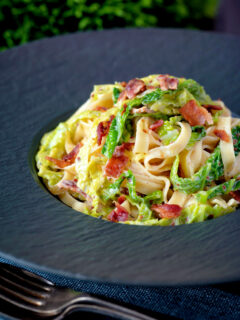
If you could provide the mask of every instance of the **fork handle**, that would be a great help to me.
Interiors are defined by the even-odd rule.
[[[93,299],[94,301],[89,301],[85,303],[79,303],[71,305],[64,310],[58,317],[54,318],[56,320],[61,320],[71,313],[80,311],[96,313],[101,314],[123,320],[156,320],[156,319],[145,315],[138,312],[125,307],[120,306],[116,304],[112,303],[99,299],[90,297],[91,300]]]

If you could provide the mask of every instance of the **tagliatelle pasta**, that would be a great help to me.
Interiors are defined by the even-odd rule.
[[[61,123],[52,131],[43,136],[36,160],[39,175],[51,193],[58,196],[64,203],[78,211],[114,222],[139,225],[154,225],[167,226],[198,222],[224,215],[235,210],[240,203],[240,119],[230,117],[231,113],[221,100],[213,101],[196,81],[165,75],[151,75],[144,78],[106,85],[97,85],[86,102],[67,120]]]

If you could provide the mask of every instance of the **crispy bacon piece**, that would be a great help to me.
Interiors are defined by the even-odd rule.
[[[122,110],[121,114],[122,116],[125,112],[127,108],[127,104],[124,104],[123,106],[123,110]]]
[[[79,151],[82,146],[82,144],[80,143],[76,145],[72,151],[63,157],[63,160],[66,161],[70,161],[72,163],[74,162]]]
[[[237,201],[240,202],[240,190],[236,190],[238,191],[232,191],[229,193],[232,197],[233,198]]]
[[[120,81],[120,85],[124,87],[126,87],[127,84],[126,81],[122,81],[121,83]]]
[[[129,190],[125,187],[121,187],[120,192],[121,190],[121,194],[122,193],[125,195],[129,195]]]
[[[124,195],[122,195],[118,197],[117,201],[120,205],[126,200],[126,196]]]
[[[230,142],[230,138],[226,131],[224,130],[215,129],[214,132],[214,134],[222,140],[226,142]]]
[[[113,222],[126,221],[128,220],[128,216],[129,214],[127,210],[118,203],[116,203],[116,208],[109,214],[107,218],[109,220]]]
[[[131,111],[132,114],[139,113],[154,113],[154,111],[150,109],[145,106],[144,107],[138,108],[133,108]]]
[[[77,155],[79,151],[82,146],[82,144],[80,143],[78,144],[77,144],[71,152],[66,155],[61,159],[58,159],[47,156],[45,158],[51,162],[52,162],[60,168],[63,168],[70,165],[74,163]]]
[[[159,75],[157,78],[160,84],[160,86],[161,90],[165,91],[170,89],[171,90],[176,90],[178,86],[179,80],[177,78],[173,78],[168,75]]]
[[[215,110],[220,110],[224,109],[220,106],[216,105],[203,105],[201,106],[207,109],[209,109],[212,110],[210,109]]]
[[[117,157],[113,155],[111,159],[109,159],[105,167],[105,172],[106,176],[116,178],[120,176],[120,175],[124,170],[129,160],[127,156],[123,155],[119,157]]]
[[[54,163],[57,167],[62,168],[63,168],[69,165],[69,164],[61,159],[57,159],[52,157],[46,156],[45,158],[49,161]]]
[[[68,190],[75,192],[77,192],[77,194],[79,190],[80,192],[80,190],[77,186],[76,182],[71,180],[65,180],[61,181],[58,185],[60,188]]]
[[[100,122],[97,127],[97,144],[100,145],[101,145],[102,140],[103,136],[105,136],[106,135],[108,131],[108,127],[104,125],[104,122]]]
[[[126,150],[130,151],[132,148],[134,144],[135,143],[126,142],[124,143],[122,143],[122,145],[116,147],[113,155],[116,157],[119,157],[123,155],[125,150]]]
[[[157,129],[163,125],[164,123],[165,122],[161,119],[162,120],[159,120],[155,122],[151,125],[150,125],[149,129],[153,130],[153,131]]]
[[[130,80],[127,85],[125,90],[127,91],[127,95],[129,99],[131,99],[135,97],[138,94],[145,91],[146,90],[146,86],[143,80],[137,79],[136,78],[131,80]]]
[[[181,215],[182,207],[178,206],[180,205],[170,204],[161,204],[163,205],[158,204],[154,204],[151,206],[151,210],[155,211],[156,216],[159,218],[164,218],[171,219],[179,217]]]
[[[67,190],[71,190],[69,191],[75,192],[79,194],[84,198],[87,199],[87,194],[78,187],[75,181],[69,180],[63,180],[58,183],[58,186],[62,189]]]
[[[130,80],[127,84],[125,90],[121,92],[121,93],[119,96],[118,101],[121,101],[127,99],[127,98],[130,99],[134,98],[136,95],[146,90],[146,86],[144,82],[144,81],[135,78],[135,79]]]
[[[127,94],[126,90],[123,90],[120,94],[118,98],[118,101],[122,101],[127,99]]]
[[[147,90],[153,90],[157,89],[157,87],[152,85],[147,85]]]
[[[107,121],[100,122],[97,127],[97,144],[101,146],[102,138],[108,134],[112,120],[115,118],[113,117],[115,116],[111,115],[110,119]]]
[[[102,112],[107,111],[107,108],[102,106],[98,106],[93,110],[100,111],[104,111]]]
[[[184,106],[180,108],[180,112],[184,118],[184,119],[188,121],[191,126],[202,125],[206,124],[204,123],[206,122],[209,124],[213,124],[212,116],[211,115],[205,108],[201,107],[198,106],[195,100],[189,100]]]
[[[120,146],[117,146],[111,159],[108,160],[107,163],[105,167],[105,175],[109,177],[113,177],[116,178],[120,176],[120,175],[124,170],[129,160],[129,159],[124,153],[125,150],[131,150],[133,143],[124,143]]]

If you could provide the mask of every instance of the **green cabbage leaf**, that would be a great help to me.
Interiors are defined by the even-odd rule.
[[[141,221],[145,221],[152,218],[152,212],[149,206],[153,203],[161,203],[163,200],[162,195],[162,191],[158,190],[144,197],[139,196],[136,191],[136,181],[135,177],[132,172],[129,170],[123,173],[122,173],[120,177],[113,183],[108,186],[102,193],[102,200],[105,202],[109,200],[114,200],[120,193],[120,189],[121,185],[125,179],[128,179],[126,184],[129,194],[127,198],[131,204],[136,206],[139,211],[139,216],[138,216]]]

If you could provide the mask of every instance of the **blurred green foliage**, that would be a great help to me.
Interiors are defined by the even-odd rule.
[[[181,27],[207,29],[211,29],[219,0],[138,0],[140,1],[128,0],[123,1],[115,0],[96,1],[82,0],[8,0],[0,0],[0,48],[1,50],[33,40],[60,34],[72,32],[79,30],[91,30],[108,28],[131,27]]]

